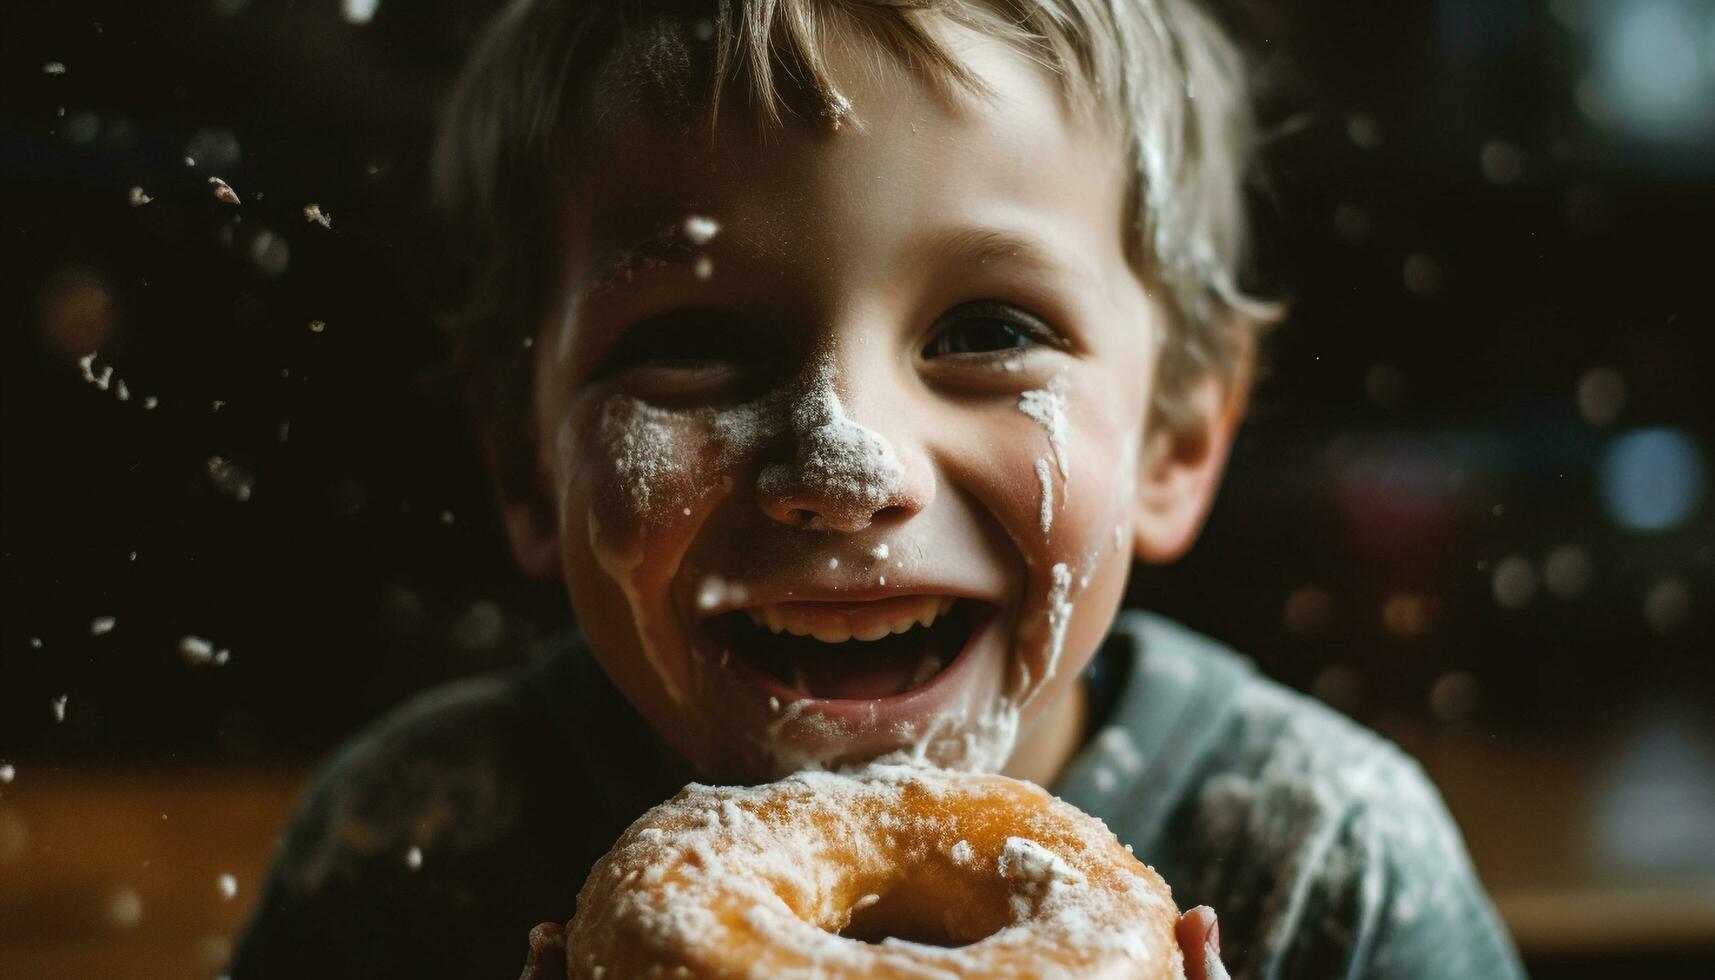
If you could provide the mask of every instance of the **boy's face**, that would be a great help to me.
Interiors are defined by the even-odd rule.
[[[1176,442],[1145,432],[1163,314],[1125,260],[1126,165],[1111,132],[1068,111],[1055,82],[1001,43],[964,35],[966,63],[993,89],[992,99],[937,96],[894,68],[835,65],[852,111],[837,128],[791,125],[762,132],[749,118],[729,117],[713,142],[643,118],[608,130],[591,150],[566,227],[565,302],[535,338],[538,456],[551,515],[536,526],[512,512],[508,524],[525,565],[558,567],[593,651],[624,694],[704,776],[742,780],[899,752],[950,767],[998,769],[1068,689],[1111,623],[1134,551],[1164,557],[1190,541],[1220,463],[1177,460]]]

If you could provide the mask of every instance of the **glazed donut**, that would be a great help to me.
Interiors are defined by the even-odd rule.
[[[881,766],[853,775],[805,773],[755,788],[691,786],[637,820],[595,866],[581,889],[566,944],[568,977],[592,980],[651,977],[951,980],[955,978],[1184,978],[1176,934],[1177,909],[1163,880],[1124,848],[1103,823],[1031,784],[1004,777]]]

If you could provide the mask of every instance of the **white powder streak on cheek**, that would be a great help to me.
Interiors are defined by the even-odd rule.
[[[1035,463],[1035,470],[1040,486],[1039,527],[1045,535],[1051,530],[1054,512],[1053,507],[1053,488],[1052,475],[1047,458],[1039,457]]]
[[[1070,567],[1063,562],[1052,566],[1050,587],[1046,599],[1046,619],[1047,631],[1043,673],[1039,681],[1023,698],[1026,705],[1046,688],[1056,673],[1063,654],[1065,640],[1074,609],[1070,596],[1073,582]],[[1023,671],[1028,684],[1028,670]]]
[[[1067,449],[1067,392],[1070,386],[1063,375],[1058,375],[1050,381],[1046,388],[1022,392],[1017,406],[1021,412],[1038,423],[1048,436],[1050,450],[1059,472],[1063,486],[1061,505],[1063,509],[1069,500],[1069,455]],[[1043,508],[1042,529],[1045,534],[1051,525],[1052,503],[1052,491],[1045,460],[1038,458],[1037,473],[1043,488]]]

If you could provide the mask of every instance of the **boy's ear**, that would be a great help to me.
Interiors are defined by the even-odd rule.
[[[535,441],[531,433],[519,433],[519,426],[505,427],[496,420],[486,419],[479,426],[479,437],[484,458],[495,491],[503,527],[516,564],[526,577],[537,580],[555,580],[562,574],[557,511],[535,459]]]
[[[1182,395],[1182,411],[1171,423],[1158,415],[1152,416],[1141,455],[1133,517],[1134,553],[1139,560],[1154,564],[1168,563],[1184,554],[1193,544],[1216,494],[1232,440],[1247,407],[1254,348],[1245,351],[1238,367],[1229,378],[1210,370],[1188,384]]]

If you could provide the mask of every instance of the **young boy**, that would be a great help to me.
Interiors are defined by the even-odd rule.
[[[1436,795],[1414,764],[1374,736],[1255,674],[1247,661],[1166,621],[1116,612],[1132,560],[1168,562],[1191,545],[1242,413],[1260,308],[1234,286],[1246,239],[1240,187],[1248,135],[1239,61],[1212,19],[1184,0],[517,0],[496,20],[453,94],[436,167],[444,200],[464,219],[481,268],[475,303],[459,335],[513,552],[526,574],[564,580],[580,631],[522,673],[456,685],[415,700],[340,752],[322,772],[288,834],[232,975],[506,976],[516,972],[532,925],[568,919],[587,869],[632,819],[688,781],[763,781],[805,766],[836,768],[882,757],[1028,777],[1104,820],[1197,911],[1180,930],[1194,974],[1249,977],[1515,977],[1522,973]]]

